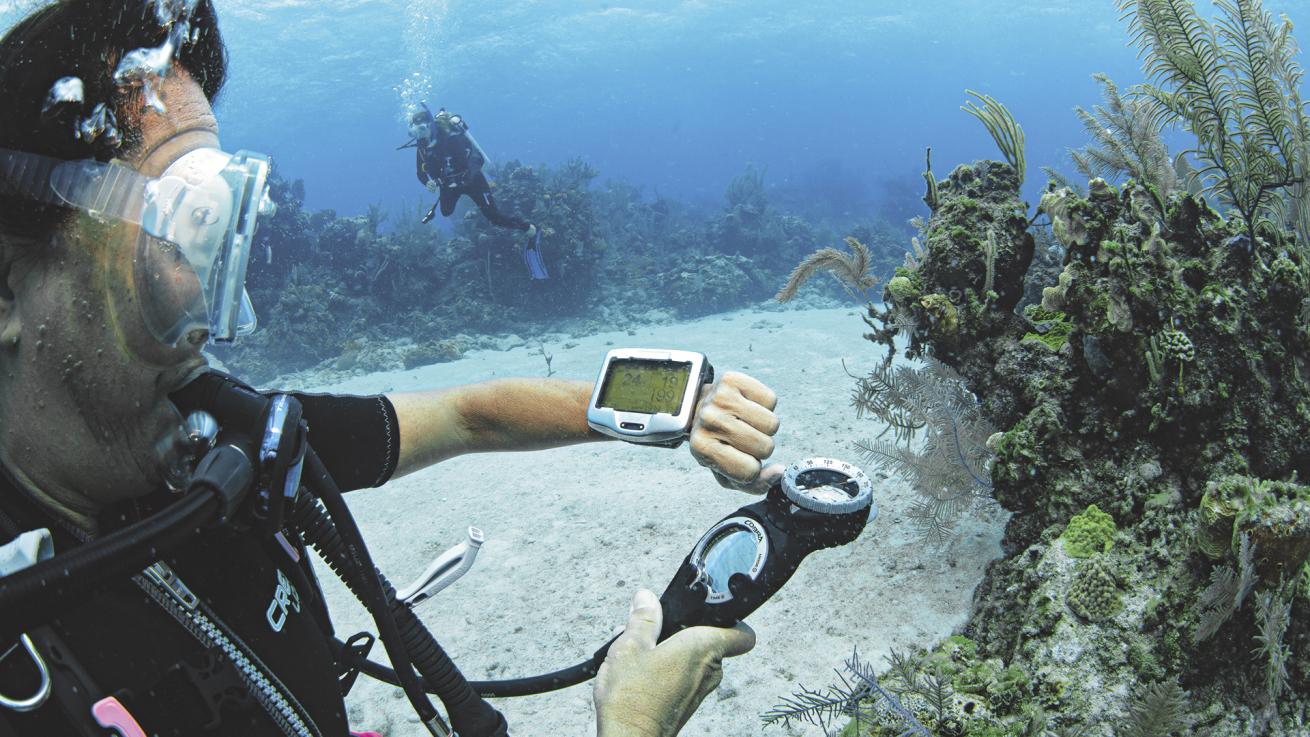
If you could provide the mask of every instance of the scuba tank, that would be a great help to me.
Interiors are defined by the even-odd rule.
[[[460,115],[447,113],[443,108],[437,113],[436,120],[440,121],[444,117],[449,126],[449,131],[447,135],[451,137],[462,136],[468,140],[472,151],[481,159],[479,167],[492,165],[492,162],[470,132],[468,124]],[[444,134],[446,126],[441,126],[439,121],[438,125],[442,127]],[[474,167],[470,166],[470,170]]]
[[[480,167],[492,165],[492,163],[471,133],[468,131],[467,124],[460,120],[463,125],[463,134],[469,142],[473,150],[479,157],[482,163]]]

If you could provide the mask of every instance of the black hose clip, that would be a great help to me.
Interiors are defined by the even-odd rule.
[[[284,519],[299,490],[306,451],[308,427],[303,418],[303,409],[298,399],[286,394],[277,394],[269,400],[265,417],[263,436],[258,451],[258,479],[249,510],[255,524],[262,532],[273,534],[282,528]]]
[[[362,631],[348,638],[341,650],[339,657],[341,672],[338,681],[343,698],[347,696],[353,687],[360,672],[376,640],[372,634],[366,631]]]

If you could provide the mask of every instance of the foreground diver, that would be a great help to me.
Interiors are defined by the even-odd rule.
[[[503,213],[496,207],[489,183],[482,169],[487,162],[487,157],[468,130],[468,123],[459,115],[449,113],[442,109],[434,116],[425,104],[410,116],[411,145],[416,148],[416,171],[419,181],[432,192],[438,195],[438,200],[421,220],[425,224],[431,221],[439,207],[443,217],[450,217],[461,195],[469,195],[489,222],[500,227],[526,231],[524,258],[533,279],[546,279],[548,275],[541,257],[539,229],[534,225]]]
[[[178,403],[200,386],[224,383],[261,402],[262,397],[209,370],[199,350],[209,339],[230,340],[252,324],[242,271],[214,259],[247,245],[248,233],[230,212],[189,208],[184,219],[169,204],[239,189],[267,173],[259,154],[222,154],[211,104],[224,82],[226,57],[211,2],[157,3],[145,0],[66,0],[35,11],[0,41],[0,266],[0,546],[24,531],[49,528],[58,557],[93,547],[173,506],[182,438]],[[297,532],[237,522],[185,529],[185,541],[134,576],[94,581],[83,598],[0,644],[0,735],[282,735],[344,737],[349,734],[330,619]],[[317,454],[306,464],[305,479],[331,477],[342,490],[369,488],[461,453],[544,448],[601,438],[585,422],[590,383],[552,380],[503,380],[442,391],[362,397],[298,394]],[[668,737],[677,733],[720,678],[720,660],[749,651],[755,640],[749,628],[692,627],[655,646],[662,611],[653,593],[636,594],[625,631],[608,652],[593,689],[601,737]],[[773,392],[746,375],[728,373],[701,394],[690,439],[691,453],[729,486],[758,492],[773,482],[779,467],[762,468],[777,428]],[[235,223],[219,243],[197,233],[227,217]],[[21,572],[0,578],[0,596],[5,595]],[[33,614],[0,608],[0,621]]]

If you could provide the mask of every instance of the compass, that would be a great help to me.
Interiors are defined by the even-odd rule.
[[[859,467],[832,458],[807,458],[788,466],[777,483],[767,493],[765,499],[737,510],[712,526],[700,538],[661,597],[665,621],[661,639],[692,625],[734,626],[779,590],[811,552],[852,542],[876,514],[870,480]]]

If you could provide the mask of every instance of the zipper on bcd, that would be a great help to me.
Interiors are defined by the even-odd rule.
[[[183,626],[205,647],[219,650],[233,665],[248,689],[287,737],[322,737],[303,707],[249,649],[216,618],[210,615],[203,604],[165,563],[158,562],[132,578],[134,582]]]

